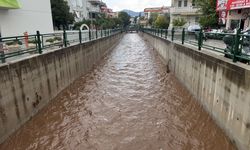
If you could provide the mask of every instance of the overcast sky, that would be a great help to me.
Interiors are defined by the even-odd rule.
[[[171,5],[171,0],[103,0],[103,2],[105,2],[109,8],[113,9],[113,11],[119,11],[125,9],[127,9],[139,12],[144,10],[144,8],[151,7],[169,6]]]

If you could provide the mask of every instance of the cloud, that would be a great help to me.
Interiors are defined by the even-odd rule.
[[[125,9],[129,9],[135,11],[143,11],[145,7],[146,8],[149,7],[153,7],[170,6],[171,4],[171,0],[103,0],[103,2],[107,3],[108,7],[109,7],[115,11],[119,11]]]

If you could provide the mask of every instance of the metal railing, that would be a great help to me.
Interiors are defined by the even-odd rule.
[[[25,57],[35,54],[41,54],[45,51],[53,50],[53,49],[65,47],[97,39],[113,35],[123,31],[119,28],[115,29],[99,30],[68,31],[64,30],[65,31],[57,31],[53,33],[51,33],[41,34],[38,30],[36,34],[30,35],[19,36],[7,37],[0,37],[0,59],[1,63],[5,63],[7,61]]]
[[[222,55],[233,60],[233,62],[235,62],[240,61],[241,62],[250,64],[250,34],[247,34],[238,29],[236,33],[222,33],[206,32],[202,30],[196,31],[187,31],[185,28],[181,29],[177,29],[173,28],[170,30],[165,29],[147,28],[141,28],[141,31],[146,33],[166,39],[170,41],[179,43],[183,45],[187,44],[190,45],[197,47],[198,50],[208,50],[214,52],[215,54]]]

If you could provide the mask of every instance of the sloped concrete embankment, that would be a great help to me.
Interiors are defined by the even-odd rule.
[[[234,63],[230,60],[206,51],[198,51],[197,49],[176,43],[173,43],[167,40],[145,33],[140,33],[142,37],[152,45],[162,58],[170,70],[186,87],[209,113],[213,117],[216,122],[226,133],[236,145],[239,149],[246,150],[250,150],[250,67],[244,64],[238,63]]]
[[[68,47],[48,52],[41,55],[38,55],[15,62],[4,64],[0,66],[0,138],[0,142],[3,142],[6,138],[34,115],[63,90],[71,84],[75,80],[86,73],[110,50],[117,44],[123,35],[119,33],[111,36],[89,42]]]

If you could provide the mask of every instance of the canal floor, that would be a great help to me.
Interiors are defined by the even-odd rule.
[[[66,89],[60,94],[49,104],[8,139],[0,145],[0,150],[21,150],[25,149],[30,150],[38,149],[45,150],[142,150],[228,150],[235,149],[229,140],[222,131],[202,108],[192,96],[178,81],[172,74],[166,72],[166,67],[161,61],[156,52],[137,34],[131,34],[125,35],[117,47],[108,55],[104,57],[100,64],[96,65],[93,70],[73,83],[70,87]]]

